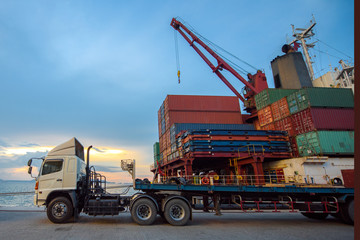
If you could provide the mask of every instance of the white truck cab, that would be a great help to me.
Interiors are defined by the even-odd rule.
[[[50,151],[44,159],[39,170],[39,174],[36,178],[35,192],[34,199],[34,204],[38,206],[45,205],[48,207],[52,200],[59,197],[67,198],[71,202],[73,206],[77,205],[76,197],[79,191],[79,188],[83,187],[84,180],[86,175],[86,165],[84,159],[84,148],[76,138],[72,138],[72,139],[56,147]],[[64,206],[60,204],[55,210],[58,211],[63,210]],[[29,172],[31,175],[31,165],[32,159],[30,159],[28,163],[29,167]]]

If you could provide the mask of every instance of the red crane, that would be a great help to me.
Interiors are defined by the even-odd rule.
[[[246,111],[254,115],[256,112],[254,97],[254,95],[265,89],[269,88],[268,87],[265,75],[262,71],[258,70],[255,75],[247,74],[248,80],[246,80],[236,71],[222,58],[200,39],[191,31],[183,24],[179,21],[177,19],[173,18],[171,22],[171,26],[181,34],[184,38],[190,45],[200,56],[209,66],[212,70],[232,91],[244,104]],[[245,86],[244,96],[241,95],[232,85],[221,73],[220,71],[224,69],[228,71],[243,83]],[[202,47],[212,56],[217,60],[217,66],[214,65],[195,44],[196,43]],[[185,32],[188,34],[186,36]],[[191,39],[187,36],[189,35]]]

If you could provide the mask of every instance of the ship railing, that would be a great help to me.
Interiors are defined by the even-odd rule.
[[[256,147],[260,147],[261,148],[261,152],[259,153],[264,154],[265,150],[263,146],[264,145],[258,144],[249,144],[251,145],[246,145],[238,148],[237,151],[240,158],[240,153],[245,151],[243,150],[245,149],[248,154],[249,155],[255,154],[260,152],[258,151],[256,151]]]

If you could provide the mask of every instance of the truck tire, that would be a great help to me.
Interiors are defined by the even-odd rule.
[[[327,213],[300,213],[306,217],[310,218],[311,219],[323,220],[327,218],[329,214]]]
[[[346,204],[340,206],[340,216],[343,222],[345,222],[347,224],[353,225],[354,223],[354,201],[352,198],[351,200],[346,202]]]
[[[175,226],[181,226],[185,225],[188,221],[190,217],[191,211],[187,203],[184,201],[180,199],[173,199],[168,202],[165,207],[164,216],[168,223]]]
[[[49,220],[54,223],[64,223],[68,222],[71,217],[73,216],[73,212],[74,210],[71,202],[68,198],[64,197],[56,197],[51,201],[47,207],[47,215]]]
[[[157,210],[155,205],[153,201],[147,198],[141,198],[136,201],[133,205],[131,211],[131,215],[133,220],[140,225],[150,225],[154,222],[157,215]]]

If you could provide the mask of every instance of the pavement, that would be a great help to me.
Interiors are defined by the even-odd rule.
[[[298,213],[250,213],[224,212],[222,216],[215,216],[214,213],[206,213],[194,211],[192,220],[185,226],[176,227],[170,225],[159,216],[153,225],[147,226],[140,226],[133,222],[129,212],[122,213],[117,216],[94,217],[81,214],[77,222],[62,224],[53,224],[48,220],[44,209],[32,208],[8,208],[0,207],[0,239],[75,239],[80,240],[99,239],[103,240],[110,239],[129,239],[133,240],[142,239],[170,240],[175,239],[195,240],[207,239],[205,240],[239,239],[244,240],[249,239],[253,240],[258,239],[284,239],[288,240],[297,239],[307,240],[314,239],[321,240],[342,239],[340,240],[354,239],[354,227],[343,223],[332,217],[320,221],[307,218]]]

